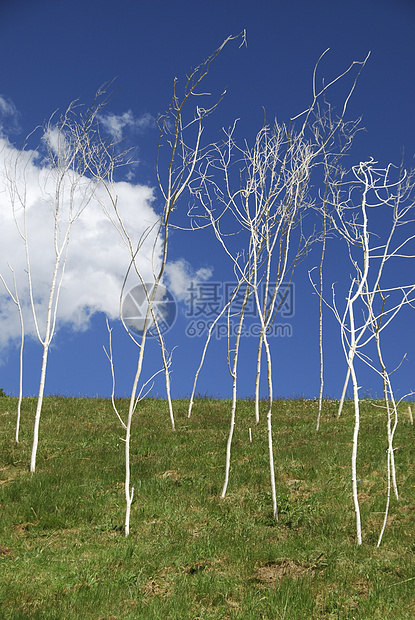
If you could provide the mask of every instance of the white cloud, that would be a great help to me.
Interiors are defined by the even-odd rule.
[[[128,111],[120,115],[118,115],[111,113],[104,114],[99,117],[101,123],[112,137],[118,140],[123,137],[123,130],[126,128],[132,131],[142,131],[146,129],[155,127],[156,123],[155,119],[151,114],[146,113],[140,117],[136,118],[131,110]]]
[[[58,127],[48,127],[42,136],[42,140],[47,146],[56,155],[60,153],[64,154],[69,151],[70,146],[66,140],[64,132],[60,131]]]
[[[0,272],[5,278],[10,288],[14,285],[8,263],[14,268],[18,285],[19,295],[23,305],[27,335],[35,336],[34,324],[31,318],[27,273],[24,244],[18,233],[11,208],[11,198],[6,172],[12,162],[18,162],[13,170],[20,196],[25,199],[34,297],[39,313],[40,324],[44,325],[46,309],[55,259],[53,239],[54,231],[53,204],[55,193],[55,181],[52,172],[40,163],[41,158],[33,151],[25,151],[19,160],[15,160],[19,152],[6,139],[0,138]],[[74,205],[74,210],[80,213],[71,230],[67,263],[60,297],[58,315],[58,326],[64,323],[76,329],[87,329],[92,312],[101,311],[113,318],[118,317],[120,289],[130,260],[130,256],[121,236],[105,214],[101,204],[106,198],[103,190],[97,190],[94,199],[88,201],[91,187],[88,179],[81,179],[73,175],[71,180],[77,183]],[[152,188],[119,181],[115,186],[118,208],[135,247],[143,234],[158,219],[153,207],[154,196]],[[17,309],[0,282],[0,347],[4,347],[21,335]],[[147,238],[137,258],[139,267],[147,281],[152,281],[152,266],[151,257],[155,240],[153,231]],[[70,188],[68,184],[61,187],[61,205],[59,234],[62,241],[69,212]],[[15,216],[19,225],[23,227],[23,209],[17,200]],[[156,242],[155,261],[159,259],[161,242]]]
[[[14,133],[18,132],[20,128],[19,127],[18,118],[19,120],[19,114],[15,105],[11,100],[4,97],[5,96],[0,95],[0,135],[4,135],[11,132]]]
[[[208,280],[212,275],[213,271],[209,268],[200,268],[199,270],[195,270],[186,259],[181,259],[167,264],[165,270],[165,283],[167,287],[174,295],[178,301],[183,301],[188,295],[187,291],[191,283],[196,283]]]
[[[25,248],[21,234],[24,230],[24,212],[26,216],[33,292],[40,332],[44,334],[47,306],[55,260],[54,236],[55,232],[54,209],[56,194],[56,175],[37,150],[18,151],[1,132],[3,118],[17,119],[18,114],[14,105],[0,95],[0,273],[13,291],[13,276],[8,264],[13,268],[23,310],[26,336],[37,338],[31,310]],[[118,318],[121,289],[131,256],[121,230],[113,225],[102,205],[106,205],[116,224],[116,219],[108,202],[108,197],[103,187],[95,187],[90,179],[69,172],[60,186],[60,204],[58,234],[58,245],[64,239],[68,218],[76,214],[70,233],[67,261],[59,300],[57,329],[64,325],[76,330],[88,329],[91,316],[96,312],[103,312],[113,319]],[[131,168],[124,181],[114,183],[114,191],[117,196],[117,208],[134,247],[141,244],[136,260],[145,282],[153,282],[153,273],[159,268],[162,240],[156,238],[158,216],[153,206],[155,198],[152,188],[130,182],[135,171]],[[183,258],[166,265],[164,282],[179,301],[185,300],[189,284],[204,281],[211,277],[213,270],[206,268],[196,270]],[[0,281],[0,350],[20,339],[20,324],[17,308]],[[122,115],[109,114],[99,119],[113,137],[120,138],[125,129],[140,130],[155,124],[154,117],[148,114],[136,119],[130,110]],[[65,150],[65,139],[54,127],[48,127],[39,143],[56,154]],[[125,293],[138,283],[138,276],[131,270]]]

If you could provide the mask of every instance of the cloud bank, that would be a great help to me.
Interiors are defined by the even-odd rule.
[[[187,289],[191,283],[195,284],[199,282],[203,282],[209,279],[212,275],[212,269],[205,267],[195,270],[191,264],[183,258],[167,264],[165,270],[165,283],[168,288],[174,295],[177,301],[183,301],[187,299],[188,295]]]
[[[23,312],[26,336],[37,337],[31,309],[26,250],[22,236],[27,236],[33,296],[40,332],[44,335],[47,308],[53,273],[56,262],[56,251],[64,242],[69,218],[76,216],[71,227],[64,275],[59,299],[57,329],[63,325],[79,330],[87,330],[92,314],[103,311],[111,320],[119,317],[121,289],[131,258],[120,227],[115,227],[108,214],[116,221],[104,188],[93,186],[91,179],[70,172],[60,186],[58,225],[55,229],[54,209],[56,205],[57,180],[54,171],[49,168],[38,151],[27,149],[21,152],[3,136],[0,141],[0,272],[11,292],[15,295],[14,276]],[[122,181],[114,183],[114,192],[117,197],[117,208],[135,249],[141,239],[140,251],[136,258],[139,270],[146,282],[153,282],[153,272],[161,258],[161,239],[156,238],[158,216],[155,207],[156,202],[154,190],[150,187]],[[165,282],[178,301],[183,300],[190,281],[205,280],[211,276],[209,269],[195,271],[187,261],[181,259],[166,266]],[[5,348],[20,338],[20,323],[17,307],[4,285],[0,281],[0,348]],[[113,132],[122,131],[123,127],[135,121],[129,111],[117,125],[119,117],[108,115],[106,119],[111,119]],[[42,141],[48,140],[50,149],[57,151],[66,147],[56,141],[57,136],[44,134]],[[139,282],[132,270],[125,288],[125,293]],[[2,110],[14,113],[10,103],[0,98],[0,120]]]
[[[19,297],[25,325],[25,336],[36,338],[36,329],[31,305],[29,273],[31,277],[32,297],[40,333],[44,337],[46,316],[57,252],[62,247],[68,250],[59,298],[56,329],[64,325],[75,330],[87,330],[92,314],[103,311],[111,320],[119,317],[121,289],[131,260],[131,253],[126,244],[125,230],[127,231],[134,249],[141,245],[135,260],[145,282],[153,282],[153,273],[160,264],[162,239],[156,237],[158,218],[154,188],[125,181],[116,182],[113,188],[122,225],[117,220],[105,189],[86,177],[81,177],[72,171],[67,172],[62,183],[58,182],[57,173],[43,156],[45,147],[57,157],[71,147],[65,143],[65,136],[50,126],[44,130],[38,150],[18,150],[8,139],[3,129],[8,121],[17,127],[18,112],[12,102],[0,95],[0,276],[4,279],[0,283],[0,350],[20,340],[20,323],[17,305],[10,294]],[[179,302],[184,299],[190,282],[207,280],[212,272],[206,268],[196,270],[183,258],[166,265],[164,282]],[[121,138],[124,130],[142,130],[154,124],[154,119],[150,114],[137,119],[130,110],[121,115],[108,113],[100,118],[100,122],[113,138]],[[124,294],[140,281],[132,268],[124,288]],[[70,219],[72,223],[67,247],[65,241]],[[56,219],[56,204],[60,207]],[[28,240],[26,249],[24,237]]]
[[[0,94],[0,135],[6,135],[9,133],[16,133],[20,130],[18,119],[19,121],[19,114],[17,109],[15,105],[11,100],[7,98]]]
[[[0,138],[0,271],[10,290],[14,293],[13,271],[16,279],[18,293],[23,309],[26,334],[35,337],[35,328],[31,314],[26,253],[22,235],[27,235],[34,302],[37,310],[41,332],[44,328],[46,312],[56,255],[54,241],[55,225],[54,212],[56,179],[50,169],[43,165],[37,152],[33,151],[20,152],[4,138]],[[69,324],[76,329],[87,329],[91,314],[100,310],[112,318],[118,317],[121,286],[130,261],[130,254],[120,233],[114,226],[102,206],[106,199],[103,189],[97,188],[91,200],[91,182],[87,179],[76,179],[73,175],[61,189],[60,208],[57,233],[58,247],[64,242],[68,218],[72,214],[79,214],[71,226],[66,265],[60,296],[58,312],[58,324]],[[135,248],[142,234],[150,229],[158,218],[153,206],[155,193],[151,187],[118,181],[114,188],[118,201],[118,209]],[[20,326],[17,308],[4,286],[0,282],[0,347],[4,347],[20,336]],[[154,230],[148,236],[137,258],[139,269],[147,280],[152,280],[152,265],[151,256],[155,247],[154,258],[158,261],[160,241],[156,241]]]
[[[151,114],[146,113],[140,117],[135,117],[132,111],[130,110],[119,115],[112,113],[108,113],[100,115],[100,123],[113,138],[118,140],[122,138],[124,134],[124,130],[127,129],[130,131],[142,131],[156,126],[156,119]]]

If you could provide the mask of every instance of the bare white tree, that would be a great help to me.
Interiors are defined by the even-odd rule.
[[[392,260],[414,258],[406,249],[415,236],[404,231],[413,222],[414,196],[414,173],[401,173],[397,181],[391,181],[392,165],[381,170],[372,159],[352,168],[353,183],[345,186],[349,188],[346,200],[336,200],[333,222],[337,230],[345,241],[353,271],[344,311],[339,311],[333,287],[333,299],[331,307],[340,325],[342,344],[347,363],[347,374],[342,396],[343,401],[348,381],[352,381],[355,420],[352,453],[352,492],[356,518],[357,542],[362,543],[361,521],[357,485],[357,461],[360,420],[359,388],[355,362],[357,358],[372,367],[382,377],[387,415],[388,459],[388,481],[392,480],[393,488],[398,499],[394,461],[393,440],[397,422],[397,410],[389,375],[383,357],[380,344],[380,335],[405,304],[412,303],[415,286],[402,283],[398,286],[388,287],[382,284],[386,270]],[[376,220],[388,217],[391,221],[387,236],[379,239],[380,232],[376,227]],[[380,368],[376,369],[368,354],[368,344],[375,342]],[[386,308],[386,298],[391,298],[391,306]],[[316,292],[319,287],[313,283]],[[389,505],[388,494],[387,511]]]
[[[326,112],[318,117],[313,127],[316,142],[320,141],[318,136],[327,136],[327,129],[334,128],[337,124],[337,130],[332,135],[328,142],[322,141],[322,165],[324,178],[323,182],[324,190],[319,197],[319,202],[316,206],[317,211],[320,215],[322,222],[321,233],[321,253],[318,267],[319,283],[319,346],[320,370],[320,384],[316,430],[318,431],[320,426],[323,402],[324,384],[324,360],[323,337],[324,282],[323,273],[327,242],[333,232],[334,226],[332,221],[335,207],[341,199],[343,182],[346,172],[342,165],[342,160],[350,148],[358,129],[359,121],[338,123],[338,119],[334,120],[331,107],[327,104]]]
[[[192,116],[187,109],[194,97],[200,97],[199,87],[208,74],[212,63],[230,41],[241,38],[244,43],[245,33],[228,37],[208,59],[191,71],[180,95],[178,81],[174,79],[172,100],[167,112],[159,121],[160,134],[157,153],[157,176],[163,204],[159,217],[140,239],[137,248],[133,246],[130,233],[127,229],[119,212],[114,182],[113,171],[109,170],[105,175],[98,175],[105,189],[110,207],[106,209],[129,249],[131,261],[129,271],[135,272],[144,292],[147,304],[141,335],[135,341],[138,347],[138,359],[126,416],[126,422],[122,422],[125,432],[125,495],[126,501],[125,536],[129,536],[131,508],[135,488],[131,487],[130,454],[131,428],[133,417],[144,388],[139,389],[143,368],[145,347],[151,326],[155,328],[160,346],[171,419],[174,429],[174,420],[170,392],[170,376],[169,372],[171,357],[167,352],[156,306],[158,292],[162,284],[168,257],[170,229],[173,224],[173,215],[183,194],[189,189],[201,161],[205,156],[207,147],[202,147],[202,136],[205,119],[215,110],[223,95],[208,108],[197,105],[192,108]],[[137,257],[142,250],[144,241],[148,235],[154,241],[151,256],[147,257],[152,263],[153,281],[148,283],[142,273]],[[112,356],[111,352],[106,354],[111,362]],[[122,420],[123,416],[117,411],[118,417]]]
[[[348,102],[357,80],[357,75],[347,94],[341,116],[335,120],[328,115],[323,115],[321,107],[327,89],[356,65],[361,70],[365,62],[353,63],[346,72],[319,90],[316,84],[316,71],[313,80],[313,100],[310,108],[295,118],[304,117],[297,132],[291,121],[289,126],[275,122],[272,127],[265,124],[257,134],[253,147],[237,141],[237,122],[227,131],[222,144],[215,145],[200,169],[199,185],[194,191],[197,200],[201,204],[219,242],[232,262],[239,286],[246,286],[248,296],[252,295],[260,322],[260,326],[255,384],[255,416],[259,422],[259,394],[261,359],[263,348],[266,354],[268,398],[267,423],[271,486],[274,515],[277,519],[272,430],[273,387],[271,352],[268,333],[284,300],[296,266],[303,259],[316,235],[313,230],[306,232],[305,217],[315,206],[309,192],[312,172],[323,164],[334,174],[333,169],[338,165],[339,153],[331,148],[338,137],[345,129],[344,116]],[[234,423],[235,409],[232,405],[231,430],[228,440],[224,493],[228,480],[230,445]],[[234,394],[236,383],[237,364],[231,370]],[[239,331],[233,355],[236,362],[239,345]]]
[[[231,343],[230,334],[231,330],[230,325],[233,316],[231,312],[232,306],[232,302],[238,291],[242,281],[240,279],[231,296],[230,302],[227,307],[228,331],[228,342],[227,346],[228,356],[228,367],[232,380],[232,400],[230,426],[226,450],[225,477],[224,483],[221,495],[222,500],[226,495],[229,479],[231,458],[231,449],[235,425],[237,402],[237,375],[240,343],[245,316],[245,311],[248,301],[250,293],[249,281],[245,285],[245,292],[243,298],[242,305],[238,313],[239,319],[236,334],[236,339],[234,344]]]
[[[53,115],[43,128],[40,146],[35,150],[27,151],[27,141],[20,150],[10,150],[11,154],[6,161],[6,168],[4,172],[9,199],[18,232],[22,240],[25,255],[30,305],[36,334],[43,350],[37,403],[34,427],[30,471],[35,472],[39,433],[39,426],[42,407],[49,350],[54,335],[58,313],[58,303],[66,266],[71,230],[74,223],[93,197],[96,184],[94,180],[87,176],[88,167],[87,163],[99,143],[95,139],[95,128],[96,118],[105,103],[105,90],[100,89],[86,114],[78,113],[77,103],[73,102],[56,121]],[[37,250],[31,237],[31,220],[39,206],[31,204],[31,197],[28,191],[28,174],[38,159],[42,162],[42,168],[39,172],[39,184],[42,195],[41,199],[48,213],[49,221],[45,221],[45,226],[51,225],[50,241],[53,254],[53,268],[48,281],[43,284],[48,287],[47,308],[39,307],[32,272],[32,254]]]

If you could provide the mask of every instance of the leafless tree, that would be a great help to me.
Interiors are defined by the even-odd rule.
[[[4,173],[10,203],[17,230],[23,243],[26,265],[30,305],[36,334],[43,350],[30,465],[30,471],[35,472],[39,433],[39,426],[42,407],[49,350],[55,331],[60,293],[66,266],[72,226],[94,196],[96,181],[88,175],[88,161],[96,156],[95,150],[100,147],[95,134],[97,116],[106,102],[104,90],[99,90],[92,104],[85,113],[80,112],[77,103],[73,102],[59,118],[52,116],[42,129],[41,141],[37,149],[27,150],[28,139],[20,149],[12,149],[6,162]],[[31,236],[31,218],[38,205],[34,208],[28,188],[28,176],[36,166],[37,159],[43,163],[37,174],[42,203],[48,211],[45,227],[50,226],[50,241],[53,254],[53,267],[49,282],[43,285],[48,287],[47,307],[38,307],[38,292],[35,287],[32,269],[32,254],[38,251]]]
[[[340,311],[334,288],[331,305],[340,327],[343,350],[347,361],[347,372],[342,401],[350,378],[352,382],[355,418],[352,453],[352,489],[355,512],[358,545],[362,543],[361,521],[357,487],[357,461],[360,418],[359,388],[355,362],[357,358],[372,367],[382,377],[387,415],[388,461],[388,489],[390,479],[398,499],[395,471],[393,440],[397,422],[397,410],[389,374],[386,369],[380,345],[381,334],[391,322],[403,306],[414,301],[415,284],[402,284],[391,287],[383,284],[385,272],[392,260],[415,258],[407,248],[415,238],[414,234],[408,233],[408,227],[413,222],[414,196],[414,174],[402,171],[396,182],[391,179],[393,167],[378,168],[372,159],[352,168],[353,182],[344,182],[345,199],[336,201],[333,221],[337,231],[346,243],[352,269],[351,282],[347,293],[344,311]],[[387,235],[380,238],[375,223],[381,217],[389,218],[391,223]],[[368,344],[375,342],[380,368],[376,368],[368,354]],[[386,299],[390,297],[390,307],[386,307]]]
[[[141,335],[136,342],[138,349],[138,359],[129,402],[129,407],[123,423],[125,431],[125,492],[126,502],[125,535],[129,536],[131,508],[134,492],[130,482],[130,448],[132,419],[144,388],[139,389],[143,368],[145,347],[150,327],[154,326],[156,330],[161,352],[171,419],[174,429],[174,421],[170,393],[170,378],[169,371],[171,358],[166,349],[165,343],[156,309],[157,294],[162,283],[168,258],[168,252],[171,228],[175,211],[181,198],[191,185],[200,163],[205,157],[207,147],[202,146],[202,136],[205,120],[216,108],[223,95],[206,108],[199,105],[191,108],[193,99],[202,95],[199,88],[209,72],[212,64],[227,44],[233,40],[246,37],[243,32],[241,35],[228,37],[210,57],[190,72],[181,92],[177,78],[173,84],[173,95],[167,112],[159,121],[160,133],[157,154],[157,176],[163,204],[159,218],[146,232],[140,240],[137,247],[133,246],[130,233],[126,228],[119,211],[112,171],[100,176],[100,180],[105,188],[109,205],[107,211],[129,248],[131,261],[129,270],[133,271],[138,278],[146,297],[147,307]],[[147,235],[153,240],[153,252],[149,258],[152,264],[153,280],[149,285],[142,273],[137,259]],[[118,412],[119,419],[124,417]],[[193,109],[190,115],[188,109]],[[110,360],[111,354],[107,353]]]
[[[334,174],[333,169],[338,165],[339,153],[331,149],[337,137],[345,128],[344,117],[348,101],[354,89],[357,75],[347,93],[341,115],[336,119],[322,113],[326,90],[357,65],[359,74],[365,62],[353,64],[340,76],[318,90],[316,80],[316,67],[313,80],[313,100],[309,108],[292,120],[288,126],[276,122],[271,126],[265,123],[258,133],[251,148],[246,141],[241,144],[237,139],[238,126],[236,122],[225,132],[223,142],[214,146],[199,169],[199,185],[192,188],[197,202],[203,206],[203,214],[207,217],[222,248],[232,262],[238,285],[246,287],[247,294],[254,299],[260,324],[255,387],[255,419],[259,422],[259,395],[261,356],[263,348],[266,354],[268,397],[267,422],[271,485],[274,517],[277,518],[272,431],[273,386],[271,353],[268,332],[281,307],[296,267],[306,254],[311,244],[317,237],[313,229],[306,231],[305,218],[316,206],[310,194],[310,180],[313,173],[323,165]],[[235,411],[232,406],[230,440],[232,435]],[[236,365],[231,373],[235,390],[236,383]],[[230,447],[228,439],[226,472],[228,472]],[[234,350],[236,358],[240,340],[238,335]],[[294,120],[303,119],[298,129],[294,128]],[[228,486],[226,474],[224,489]],[[193,213],[195,224],[197,214]]]

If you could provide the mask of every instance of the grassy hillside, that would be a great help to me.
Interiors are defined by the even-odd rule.
[[[317,402],[304,400],[274,402],[274,440],[279,522],[272,519],[265,416],[256,427],[252,401],[239,401],[227,499],[221,500],[230,402],[198,399],[191,419],[187,419],[187,401],[175,401],[177,431],[171,431],[166,402],[149,398],[141,403],[135,417],[132,444],[132,482],[135,488],[130,537],[124,538],[124,448],[121,428],[108,400],[46,397],[42,415],[36,474],[28,474],[35,399],[24,399],[20,443],[14,444],[16,398],[0,398],[0,617],[10,619],[127,619],[131,618],[188,619],[238,618],[245,619],[357,618],[393,620],[415,617],[415,463],[414,429],[407,416],[407,404],[403,405],[395,441],[399,502],[392,498],[387,528],[380,548],[376,548],[386,502],[386,423],[384,410],[365,400],[362,404],[362,426],[358,457],[359,495],[362,514],[363,546],[357,547],[351,488],[352,403],[346,403],[343,417],[336,419],[336,402],[326,401],[320,432],[315,432]]]

